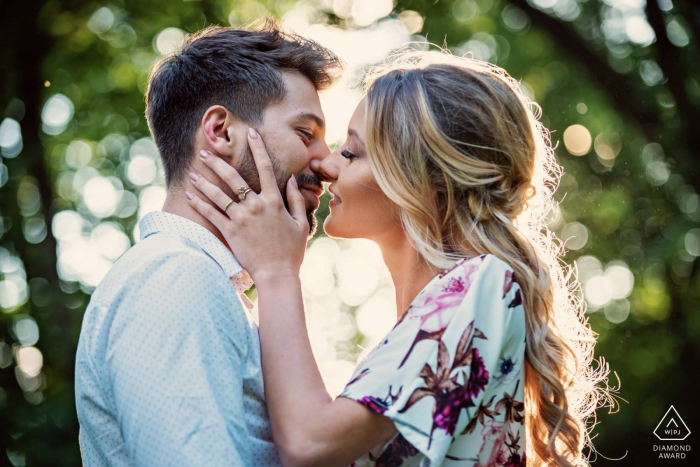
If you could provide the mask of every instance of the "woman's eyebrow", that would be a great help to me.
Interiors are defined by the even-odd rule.
[[[365,147],[364,141],[362,139],[356,131],[352,129],[348,129],[348,135],[349,135],[356,138],[363,147]]]

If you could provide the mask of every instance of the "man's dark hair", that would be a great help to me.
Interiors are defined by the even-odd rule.
[[[154,67],[146,95],[146,115],[149,127],[162,158],[167,186],[178,184],[183,180],[193,156],[195,135],[205,110],[214,105],[222,105],[236,117],[249,124],[261,123],[266,106],[281,100],[286,93],[282,75],[283,71],[299,72],[310,80],[318,91],[328,88],[338,79],[342,66],[340,59],[333,53],[315,42],[296,35],[283,32],[274,20],[266,19],[260,23],[240,29],[211,26],[199,32],[186,36],[178,52],[161,58]]]

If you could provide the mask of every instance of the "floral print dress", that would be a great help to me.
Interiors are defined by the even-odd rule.
[[[452,268],[435,277],[414,300],[382,342],[358,365],[352,378],[340,396],[352,399],[372,410],[390,418],[398,429],[398,434],[387,442],[377,446],[354,463],[352,467],[508,466],[525,466],[524,395],[525,318],[520,288],[512,267],[493,255],[487,254],[461,260]]]

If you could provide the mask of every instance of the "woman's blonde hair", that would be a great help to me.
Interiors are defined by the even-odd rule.
[[[502,69],[489,63],[439,52],[402,51],[368,74],[366,121],[368,151],[371,167],[381,189],[400,209],[402,224],[409,239],[427,262],[441,269],[450,267],[458,259],[477,254],[491,253],[512,266],[522,290],[526,317],[525,409],[526,453],[529,465],[588,465],[582,449],[590,443],[588,419],[605,400],[613,402],[607,385],[608,367],[602,359],[595,369],[592,365],[596,335],[588,326],[579,284],[571,268],[560,259],[565,247],[546,226],[545,217],[559,206],[552,198],[563,170],[556,162],[547,129],[538,121],[541,108],[520,92],[518,83]]]

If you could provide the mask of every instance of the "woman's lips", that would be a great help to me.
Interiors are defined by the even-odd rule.
[[[342,202],[341,198],[335,197],[329,201],[329,207],[332,207],[340,205]]]
[[[341,198],[333,191],[333,187],[329,187],[329,191],[333,197],[329,202],[329,207],[339,206],[342,202]]]

